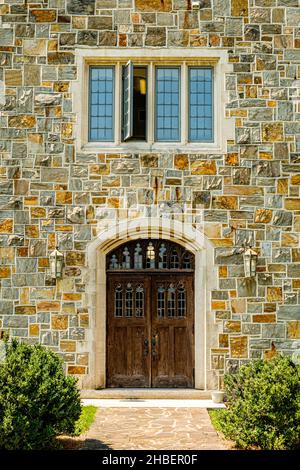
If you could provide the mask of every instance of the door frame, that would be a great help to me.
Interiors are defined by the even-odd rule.
[[[145,238],[159,238],[174,241],[193,253],[195,257],[194,290],[194,325],[195,389],[208,390],[217,388],[215,375],[210,366],[210,348],[217,347],[218,335],[218,327],[213,316],[210,311],[210,294],[212,290],[217,288],[217,275],[214,263],[214,247],[204,234],[193,226],[176,220],[159,218],[139,218],[116,223],[111,223],[109,228],[104,230],[89,244],[87,256],[86,285],[86,298],[85,303],[90,314],[91,319],[86,341],[82,341],[82,350],[90,351],[89,372],[82,380],[80,386],[84,389],[102,389],[106,387],[106,254],[127,241]]]

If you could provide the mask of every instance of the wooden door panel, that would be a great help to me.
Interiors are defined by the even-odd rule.
[[[162,327],[157,329],[156,328],[156,333],[154,336],[152,331],[152,337],[156,337],[156,343],[155,347],[156,348],[152,347],[152,363],[154,367],[156,366],[158,376],[162,376],[167,377],[169,374],[169,366],[170,362],[169,357],[170,346],[170,342],[169,327]]]
[[[146,376],[148,371],[147,370],[147,361],[144,360],[145,356],[144,355],[144,348],[145,350],[144,342],[146,338],[145,333],[145,328],[137,327],[133,327],[129,329],[131,336],[130,340],[131,345],[130,350],[131,348],[131,364],[132,372],[134,376]]]
[[[152,334],[157,337],[156,344],[157,354],[154,354],[152,349],[152,387],[183,387],[188,388],[193,387],[194,380],[193,377],[194,363],[193,350],[194,346],[193,335],[194,308],[193,299],[193,276],[181,273],[177,275],[163,275],[153,276],[152,285]]]
[[[173,331],[174,331],[174,375],[184,376],[186,373],[186,369],[188,361],[188,350],[190,349],[190,345],[187,345],[186,341],[188,336],[186,327],[175,327]]]
[[[139,276],[118,275],[112,274],[107,276],[108,287],[107,292],[108,294],[107,305],[108,312],[107,317],[107,387],[149,387],[151,383],[151,371],[150,348],[145,346],[145,340],[149,341],[150,333],[150,298],[149,279]],[[133,292],[127,298],[128,290],[128,285]],[[141,304],[141,291],[143,294],[143,299]]]
[[[109,357],[113,354],[115,349],[114,345],[118,344],[118,361],[112,361],[111,366],[111,371],[112,375],[122,376],[127,369],[127,326],[121,327],[115,327],[113,331],[113,335],[111,339],[108,340],[108,347]]]
[[[183,387],[189,388],[193,387],[193,372],[194,368],[193,353],[193,338],[189,327],[178,327],[174,329],[174,375],[176,383]]]
[[[155,338],[156,343],[155,348],[152,344],[152,386],[158,388],[164,388],[170,386],[170,378],[172,375],[172,365],[173,361],[172,354],[173,349],[172,342],[172,335],[169,326],[159,325],[156,324],[155,327],[152,323],[152,338]]]
[[[162,327],[157,329],[158,342],[157,355],[152,355],[152,386],[155,388],[167,388],[172,387],[176,388],[180,387],[185,388],[189,388],[193,387],[193,370],[192,349],[192,345],[189,340],[189,333],[187,328],[183,327]]]
[[[149,387],[176,388],[180,387],[189,388],[194,387],[194,342],[193,331],[194,315],[193,272],[145,273],[131,273],[111,272],[107,274],[107,387]]]

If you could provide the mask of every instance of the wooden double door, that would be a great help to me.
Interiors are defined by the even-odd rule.
[[[194,382],[194,272],[151,272],[137,273],[133,271],[125,273],[111,272],[107,274],[107,387],[122,387],[193,388]]]

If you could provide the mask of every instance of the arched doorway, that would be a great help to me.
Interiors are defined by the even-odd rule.
[[[128,241],[106,255],[107,295],[107,332],[106,343],[107,373],[106,382],[108,387],[172,387],[194,388],[194,281],[195,259],[193,254],[182,246],[169,240],[151,238]]]

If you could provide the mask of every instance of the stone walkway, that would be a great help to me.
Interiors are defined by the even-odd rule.
[[[126,408],[98,408],[95,420],[89,431],[81,437],[83,441],[82,450],[101,450],[105,449],[124,450],[229,450],[231,445],[220,438],[212,426],[207,410],[196,408],[157,408],[151,407],[137,408],[131,406]]]

